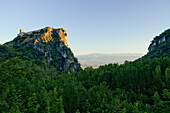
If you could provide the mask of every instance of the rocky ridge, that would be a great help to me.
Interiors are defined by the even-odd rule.
[[[151,42],[151,43],[148,48],[148,53],[142,58],[153,58],[158,57],[156,58],[163,57],[167,57],[165,56],[169,57],[170,55],[170,29],[168,29],[166,30],[158,36],[154,37],[154,38]]]
[[[68,46],[67,41],[67,35],[66,31],[62,28],[58,29],[54,29],[53,27],[47,27],[39,30],[28,32],[24,32],[24,30],[20,30],[20,32],[16,38],[12,41],[6,43],[2,46],[5,46],[12,49],[14,52],[15,50],[15,55],[13,56],[16,56],[25,60],[35,60],[37,64],[40,64],[41,60],[45,60],[48,64],[55,66],[58,71],[66,71],[64,70],[73,71],[80,71],[81,69],[80,65],[78,62],[77,58],[74,57],[74,55],[71,50]]]

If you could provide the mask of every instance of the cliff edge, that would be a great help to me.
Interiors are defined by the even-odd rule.
[[[24,32],[23,28],[22,30],[21,28],[20,32],[16,38],[12,41],[6,43],[0,46],[0,56],[4,56],[0,59],[2,60],[6,60],[13,57],[17,57],[22,59],[25,60],[34,60],[37,65],[43,65],[42,62],[42,61],[46,63],[50,66],[51,65],[55,67],[58,71],[66,71],[64,70],[71,71],[75,71],[77,72],[81,70],[80,64],[78,62],[77,58],[74,57],[74,55],[71,50],[68,46],[67,41],[67,35],[66,31],[62,28],[56,29],[52,27],[45,27],[45,28],[33,31],[28,32]],[[8,55],[5,53],[4,49],[7,50],[6,52],[11,53],[12,53],[12,55]]]
[[[166,30],[158,36],[154,37],[152,41],[151,42],[151,43],[148,48],[148,53],[142,58],[153,58],[158,57],[156,58],[165,57],[170,57],[170,29],[168,29]]]

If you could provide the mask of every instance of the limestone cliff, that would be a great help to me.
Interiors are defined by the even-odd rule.
[[[61,42],[62,40],[67,47],[68,47],[67,40],[67,35],[66,31],[62,28],[60,29],[58,29],[57,32],[61,38]]]
[[[148,48],[148,53],[142,58],[147,58],[162,57],[170,57],[170,29],[168,29],[166,30],[158,36],[155,37],[151,42],[151,43]]]
[[[43,60],[45,59],[48,64],[51,65],[55,66],[58,71],[62,71],[66,70],[71,71],[80,71],[81,69],[80,65],[78,62],[77,58],[75,58],[71,50],[68,46],[67,41],[67,34],[66,32],[63,28],[57,29],[51,27],[47,27],[39,30],[28,32],[24,32],[24,30],[20,30],[20,32],[16,38],[12,41],[5,44],[3,45],[13,49],[18,53],[17,57],[19,57],[25,60],[35,60],[37,64],[40,64],[41,60]]]
[[[148,49],[149,53],[150,52],[160,45],[168,40],[168,37],[164,35],[165,36],[160,37],[162,38],[155,39],[153,40]]]

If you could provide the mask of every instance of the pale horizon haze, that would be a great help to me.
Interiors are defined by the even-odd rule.
[[[108,53],[112,54],[117,53],[140,53],[145,54],[148,52],[147,48],[154,37],[170,27],[170,0],[106,0],[0,0],[0,12],[1,16],[0,21],[0,44],[13,40],[18,34],[20,29],[24,29],[26,33],[27,32],[43,28],[48,26],[56,28],[63,28],[67,31],[68,37],[68,44],[71,49],[75,55],[78,55],[94,53]]]

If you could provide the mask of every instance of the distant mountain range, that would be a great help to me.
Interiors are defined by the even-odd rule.
[[[95,68],[100,67],[98,66],[103,65],[111,63],[117,63],[121,64],[125,62],[123,61],[133,61],[137,59],[150,59],[164,57],[169,57],[170,55],[170,29],[167,29],[158,36],[154,37],[150,44],[148,48],[148,53],[146,55],[138,53],[130,53],[112,54],[104,54],[98,53],[83,55],[79,55],[77,56],[80,63],[81,63],[81,67],[83,67],[83,68],[91,66]]]
[[[125,62],[123,61],[133,61],[143,56],[145,54],[135,53],[128,53],[112,54],[106,54],[98,53],[94,53],[92,54],[82,55],[78,55],[77,57],[83,68],[91,66],[95,68],[100,67],[98,66],[103,65],[111,63],[117,63],[121,64]]]

